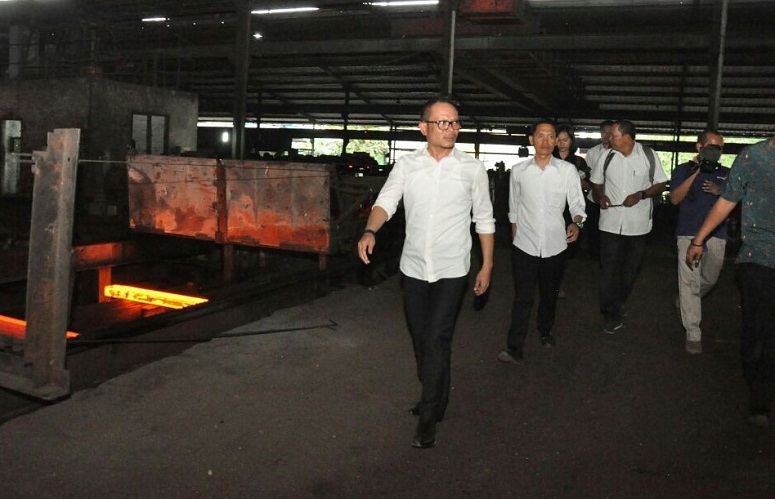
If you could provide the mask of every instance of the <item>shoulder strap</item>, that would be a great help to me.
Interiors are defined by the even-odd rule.
[[[656,166],[656,153],[651,147],[643,145],[643,148],[647,156],[649,163],[650,167],[649,174],[649,181],[652,186],[653,184]]]
[[[608,154],[604,162],[604,168],[603,173],[604,181],[606,175],[607,169],[614,155],[614,151],[612,149]]]
[[[656,153],[653,149],[648,146],[642,146],[649,162],[650,169],[649,170],[649,181],[653,186],[653,182],[656,168]],[[613,157],[614,153],[612,150],[607,156],[604,163],[604,168],[603,175],[605,179],[605,177],[608,167]]]

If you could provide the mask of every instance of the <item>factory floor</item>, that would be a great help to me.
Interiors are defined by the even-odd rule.
[[[724,497],[775,497],[775,430],[755,427],[747,422],[747,393],[739,368],[739,301],[732,262],[727,263],[717,289],[704,301],[703,354],[689,355],[674,302],[676,275],[675,247],[668,239],[652,243],[630,302],[626,330],[614,336],[601,335],[597,299],[597,263],[581,254],[569,261],[563,298],[557,307],[556,349],[543,349],[534,330],[527,339],[524,365],[500,364],[495,357],[504,346],[512,293],[508,245],[498,244],[493,285],[486,303],[474,303],[472,292],[466,297],[458,320],[453,348],[452,395],[445,421],[439,424],[436,448],[421,451],[410,446],[417,420],[406,412],[420,394],[404,320],[399,278],[394,276],[371,289],[352,284],[306,305],[279,311],[269,317],[230,332],[262,332],[337,323],[336,327],[217,339],[141,368],[0,426],[0,491],[8,498],[335,497]]]

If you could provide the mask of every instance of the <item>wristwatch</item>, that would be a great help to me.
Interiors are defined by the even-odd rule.
[[[584,224],[583,220],[582,222],[573,222],[579,229],[583,229],[584,225]]]

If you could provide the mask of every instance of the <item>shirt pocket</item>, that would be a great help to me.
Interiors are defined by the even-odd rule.
[[[651,186],[649,175],[650,171],[650,166],[641,166],[636,168],[633,173],[633,186],[632,186],[634,190],[642,190],[646,189]]]
[[[554,208],[560,207],[564,208],[566,201],[566,194],[563,190],[559,189],[551,189],[545,192],[547,205]]]
[[[450,203],[458,205],[470,205],[471,199],[471,193],[472,183],[470,178],[458,172],[456,172],[443,178],[439,185],[440,194]]]

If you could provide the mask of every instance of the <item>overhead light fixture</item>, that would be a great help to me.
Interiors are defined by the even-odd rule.
[[[439,0],[396,0],[392,1],[366,2],[363,4],[380,7],[400,7],[417,6],[434,5],[438,5]]]
[[[296,8],[289,8],[273,9],[255,10],[251,11],[251,14],[258,15],[265,15],[284,14],[306,12],[310,12],[317,11],[320,9],[317,7],[300,7]]]
[[[168,18],[159,16],[155,16],[157,17],[150,17],[144,18],[143,17],[142,22],[165,22],[169,20]]]

